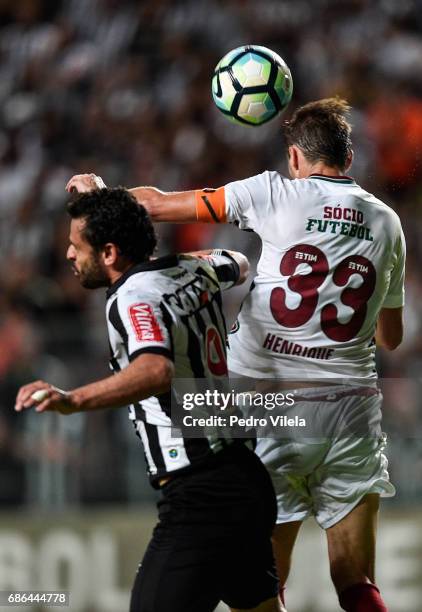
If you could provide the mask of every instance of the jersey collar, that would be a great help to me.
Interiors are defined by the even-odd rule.
[[[338,175],[334,176],[317,174],[312,174],[307,178],[312,179],[317,179],[342,184],[354,184],[355,180],[351,177],[346,175],[342,176]]]
[[[160,270],[177,266],[179,262],[178,255],[168,255],[163,257],[136,264],[129,269],[116,281],[107,289],[106,295],[107,299],[118,290],[117,289],[122,286],[129,277],[140,272]]]

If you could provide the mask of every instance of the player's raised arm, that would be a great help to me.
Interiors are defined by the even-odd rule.
[[[164,192],[155,187],[147,186],[140,186],[128,190],[146,209],[154,222],[166,222],[187,223],[194,222],[221,223],[226,221],[226,208],[224,187],[216,190],[207,189],[192,191],[170,192]],[[102,178],[92,173],[73,175],[66,185],[66,191],[82,193],[106,187]]]
[[[134,195],[138,202],[146,208],[153,221],[158,222],[171,222],[188,223],[197,221],[195,191],[175,192],[164,192],[154,187],[137,187],[128,190]]]
[[[136,198],[138,202],[146,208],[154,222],[173,222],[186,223],[193,222],[216,223],[225,223],[227,219],[226,209],[225,188],[213,189],[208,188],[190,191],[178,192],[165,192],[153,187],[137,187],[129,190]]]
[[[139,186],[128,190],[147,211],[154,222],[192,223],[196,222],[211,223],[234,223],[242,229],[256,229],[263,218],[270,188],[270,177],[268,172],[261,175],[234,182],[217,189],[206,188],[188,191],[172,192],[165,192],[155,187],[149,186]],[[72,176],[65,187],[68,192],[86,192],[105,187],[103,179],[91,173]]]

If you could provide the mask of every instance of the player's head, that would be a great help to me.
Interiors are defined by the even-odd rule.
[[[351,126],[346,117],[351,108],[345,100],[338,98],[328,98],[309,103],[296,109],[290,121],[286,122],[283,131],[288,148],[289,162],[289,172],[293,178],[305,178],[313,171],[313,167],[323,166],[337,170],[343,173],[350,167],[353,157],[351,138]]]
[[[109,285],[117,273],[122,273],[131,265],[148,260],[156,247],[156,236],[148,213],[127,190],[120,188],[108,189],[108,188],[81,194],[67,205],[67,209],[71,218],[70,241],[67,256],[82,285],[87,288],[95,288]]]

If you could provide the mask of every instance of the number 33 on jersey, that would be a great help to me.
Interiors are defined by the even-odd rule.
[[[364,190],[351,177],[332,177],[313,175],[306,179],[289,180],[274,172],[268,172],[232,183],[214,192],[206,192],[208,205],[217,210],[223,209],[224,220],[234,223],[242,229],[255,231],[262,239],[262,252],[252,287],[242,306],[238,321],[230,337],[229,370],[246,376],[295,378],[376,377],[374,336],[377,318],[381,308],[398,308],[404,305],[404,286],[405,242],[399,218],[391,208]]]

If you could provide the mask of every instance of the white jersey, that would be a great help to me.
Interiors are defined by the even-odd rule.
[[[376,378],[374,333],[380,308],[398,308],[404,305],[405,242],[399,218],[394,211],[378,199],[364,190],[351,178],[313,175],[306,179],[290,180],[268,170],[260,175],[225,185],[226,219],[244,229],[254,230],[262,239],[262,252],[257,269],[257,275],[243,304],[237,321],[230,336],[229,370],[246,376],[291,379],[349,377]]]

